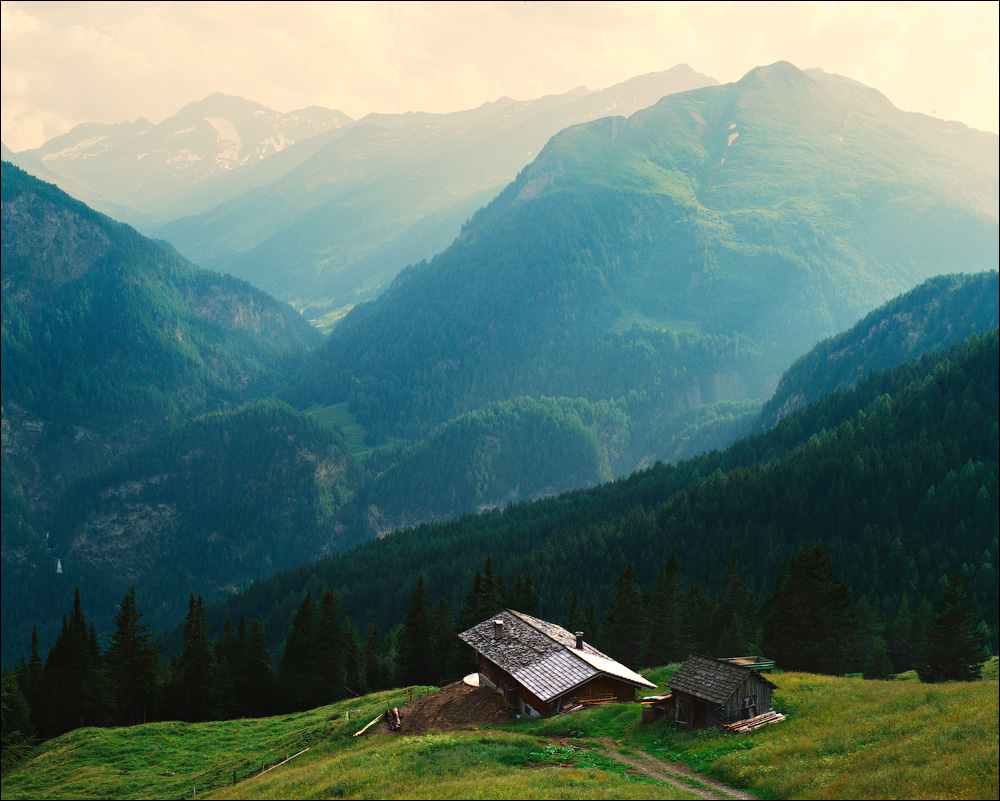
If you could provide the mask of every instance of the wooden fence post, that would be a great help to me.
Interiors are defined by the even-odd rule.
[[[234,768],[233,773],[232,781],[233,785],[237,784],[237,772]]]

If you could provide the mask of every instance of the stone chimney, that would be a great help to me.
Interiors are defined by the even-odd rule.
[[[576,646],[575,646],[577,650],[583,650],[584,646],[584,632],[580,631],[575,632],[576,642]]]
[[[504,627],[504,621],[501,619],[495,619],[493,622],[493,639],[498,640],[502,639]]]

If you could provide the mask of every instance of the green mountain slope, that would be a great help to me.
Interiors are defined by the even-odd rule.
[[[635,444],[618,473],[664,453],[649,432],[668,440],[677,433],[670,421],[699,405],[768,397],[785,367],[822,337],[852,324],[875,305],[954,264],[970,270],[995,268],[998,253],[996,137],[898,110],[875,91],[832,76],[810,75],[782,63],[755,70],[737,83],[673,95],[627,119],[607,118],[562,131],[496,200],[476,214],[453,245],[430,262],[406,269],[380,299],[353,310],[311,360],[293,395],[300,404],[348,402],[362,424],[379,436],[420,436],[451,417],[517,396],[562,396],[617,402],[632,420]]]
[[[1000,325],[1000,276],[996,271],[974,275],[951,275],[935,277],[873,311],[847,331],[823,341],[799,359],[785,372],[774,394],[761,411],[759,425],[769,427],[793,410],[819,398],[841,386],[853,384],[873,370],[884,370],[925,353],[946,348],[974,333],[986,332]]]
[[[365,519],[371,534],[384,534],[420,523],[458,516],[465,512],[503,506],[518,499],[554,495],[577,486],[598,484],[612,479],[613,446],[628,441],[629,422],[619,410],[606,404],[592,404],[581,400],[517,398],[457,417],[434,430],[426,440],[408,449],[386,453],[368,464],[372,478],[364,490]]]
[[[62,560],[64,584],[81,585],[100,610],[110,609],[133,585],[157,621],[172,620],[181,613],[191,592],[212,598],[247,585],[251,581],[318,557],[335,546],[339,514],[357,488],[359,472],[338,434],[284,405],[270,400],[195,418],[136,450],[110,468],[79,481],[68,490],[55,515],[51,551]]]
[[[659,100],[663,95],[717,83],[682,64],[668,71],[641,76],[597,92],[581,87],[568,93],[523,102],[504,97],[475,109],[446,114],[410,113],[399,115],[370,114],[333,138],[319,150],[272,183],[238,197],[205,214],[174,221],[157,232],[199,263],[246,279],[281,298],[304,305],[310,319],[375,296],[406,265],[431,256],[448,245],[475,210],[490,200],[540,151],[550,137],[567,126],[612,114],[630,114]]]
[[[610,598],[614,576],[631,560],[640,581],[649,586],[673,549],[689,579],[716,588],[724,578],[720,569],[734,549],[740,554],[741,574],[759,599],[766,594],[776,572],[802,543],[820,539],[833,556],[841,576],[882,614],[894,614],[904,595],[915,607],[922,599],[937,600],[942,576],[959,569],[985,615],[996,648],[997,617],[998,426],[998,332],[994,332],[866,378],[790,415],[769,431],[671,467],[660,465],[613,484],[403,532],[262,582],[211,611],[217,626],[227,617],[262,616],[272,642],[282,642],[290,615],[307,588],[336,587],[347,612],[359,627],[373,620],[383,631],[400,620],[417,576],[423,572],[431,596],[441,595],[456,609],[488,553],[506,576],[531,572],[547,614],[565,617],[573,589],[601,612]]]
[[[31,624],[15,611],[31,607],[32,599],[46,597],[57,578],[54,559],[46,554],[45,542],[63,492],[72,481],[107,466],[145,440],[192,415],[233,406],[249,398],[271,394],[297,366],[319,335],[295,312],[242,281],[197,269],[165,244],[149,240],[5,162],[2,167],[2,301],[3,535],[4,655],[18,625],[22,641]]]

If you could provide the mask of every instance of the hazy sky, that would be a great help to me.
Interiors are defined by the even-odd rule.
[[[34,147],[84,121],[114,122],[143,116],[157,123],[186,104],[217,91],[242,96],[283,112],[314,104],[339,109],[356,119],[368,112],[449,111],[476,106],[503,95],[528,99],[585,85],[597,90],[637,75],[686,64],[725,83],[737,79],[755,66],[781,60],[845,75],[883,91],[899,108],[962,121],[975,128],[998,132],[998,2],[673,3],[643,2],[296,3],[287,2],[2,2],[2,138],[14,151]]]

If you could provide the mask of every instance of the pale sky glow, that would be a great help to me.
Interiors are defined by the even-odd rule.
[[[241,96],[283,112],[313,104],[339,109],[355,119],[369,112],[450,111],[473,107],[501,96],[528,99],[585,85],[595,89],[682,63],[723,82],[735,81],[755,66],[782,60],[851,77],[883,92],[899,108],[963,122],[977,129],[998,132],[998,21],[998,2],[669,3],[645,2],[296,3],[287,2],[2,2],[2,139],[15,152],[36,146],[84,121],[115,122],[145,117],[156,123],[215,91]]]

